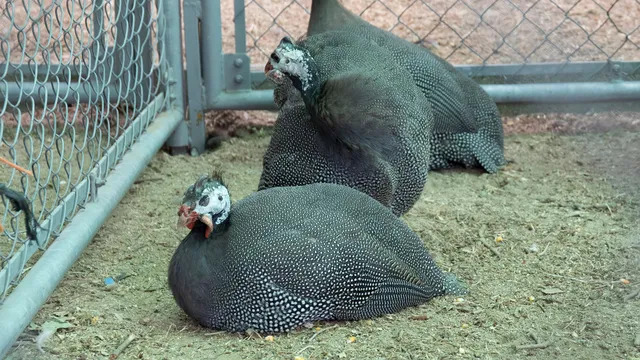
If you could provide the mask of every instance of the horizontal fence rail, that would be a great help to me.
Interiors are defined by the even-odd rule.
[[[0,358],[7,354],[13,342],[46,300],[134,180],[175,129],[183,127],[182,48],[180,21],[180,4],[172,0],[6,0],[0,3],[0,119],[0,183],[25,197],[39,226],[36,239],[30,239],[26,234],[24,210],[14,209],[5,195],[1,197],[0,208]]]

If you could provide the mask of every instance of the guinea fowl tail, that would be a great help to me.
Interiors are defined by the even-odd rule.
[[[473,150],[477,160],[480,164],[487,172],[492,174],[497,172],[501,166],[505,165],[506,161],[504,157],[504,152],[498,141],[484,131],[474,134],[474,141],[472,142]]]
[[[384,105],[389,104],[389,97],[394,96],[392,91],[387,91],[375,78],[358,73],[354,73],[331,78],[322,85],[315,110],[312,114],[312,120],[325,137],[333,140],[352,151],[383,155],[393,154],[397,151],[395,137],[390,120],[395,116],[392,110]],[[371,91],[372,87],[378,91]]]
[[[457,277],[454,273],[444,272],[444,285],[445,291],[444,295],[450,295],[459,296],[468,294],[468,289],[466,285],[459,279]]]

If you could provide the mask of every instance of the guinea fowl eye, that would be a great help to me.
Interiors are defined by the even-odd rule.
[[[219,202],[220,201],[224,200],[223,199],[223,198],[220,194],[218,197]]]
[[[199,200],[199,205],[202,206],[207,206],[209,202],[209,197],[210,196],[206,195]]]

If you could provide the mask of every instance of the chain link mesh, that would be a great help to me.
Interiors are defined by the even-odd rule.
[[[640,0],[411,0],[342,0],[343,5],[369,22],[412,42],[423,45],[453,64],[516,64],[542,62],[606,61],[611,60],[627,61],[640,59]],[[296,38],[305,34],[311,7],[311,0],[274,1],[270,0],[248,0],[245,4],[247,31],[247,47],[253,63],[262,63],[265,55],[269,54],[283,36],[288,35]]]
[[[137,0],[3,0],[0,5],[0,157],[32,172],[31,177],[0,162],[0,183],[26,196],[32,206],[35,217],[41,224],[50,218],[55,209],[64,206],[64,220],[69,220],[88,198],[81,198],[75,192],[78,184],[99,168],[96,164],[108,154],[108,149],[118,141],[144,109],[164,91],[166,66],[162,53],[163,19],[155,1]],[[0,271],[9,269],[8,264],[27,241],[22,213],[13,210],[6,197],[0,203],[1,224],[4,229],[0,234]],[[53,222],[44,232],[47,240],[63,230],[64,221]],[[21,274],[7,275],[5,282],[0,281],[0,302],[7,294],[11,280]],[[154,111],[146,111],[141,127],[145,128],[156,115]],[[125,145],[114,153],[119,159],[126,150]],[[109,169],[98,171],[98,178],[104,178]],[[63,199],[73,196],[70,209]],[[22,274],[27,259],[23,259],[20,268]]]

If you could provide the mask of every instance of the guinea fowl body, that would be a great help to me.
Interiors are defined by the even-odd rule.
[[[330,31],[344,31],[359,39],[368,39],[390,52],[394,60],[412,74],[414,82],[429,100],[433,108],[434,120],[431,169],[439,169],[463,165],[467,167],[483,167],[489,174],[498,171],[499,167],[505,164],[502,123],[496,104],[478,84],[456,69],[447,62],[423,47],[409,42],[374,26],[347,10],[336,0],[313,0],[310,20],[307,35],[312,36]]]
[[[368,196],[348,187],[332,184],[313,184],[308,186],[274,188],[254,193],[232,205],[227,224],[205,237],[206,226],[199,222],[181,243],[172,258],[169,269],[169,284],[178,305],[190,316],[204,326],[233,332],[251,329],[264,332],[279,332],[288,331],[309,322],[325,320],[354,320],[374,317],[423,303],[436,296],[465,293],[464,289],[453,274],[441,272],[417,236],[386,208]]]
[[[433,118],[430,105],[416,86],[406,84],[411,82],[411,76],[393,61],[385,50],[366,40],[358,41],[340,32],[330,32],[307,38],[298,44],[309,51],[317,68],[316,81],[319,88],[305,100],[303,92],[298,91],[288,79],[275,87],[274,99],[280,110],[271,140],[263,160],[263,169],[258,190],[282,186],[304,185],[321,182],[345,185],[364,192],[391,209],[398,216],[409,210],[416,202],[424,188],[431,160],[430,134],[433,126]],[[406,89],[401,93],[395,90],[400,85]],[[375,55],[369,54],[372,47],[376,49]]]

